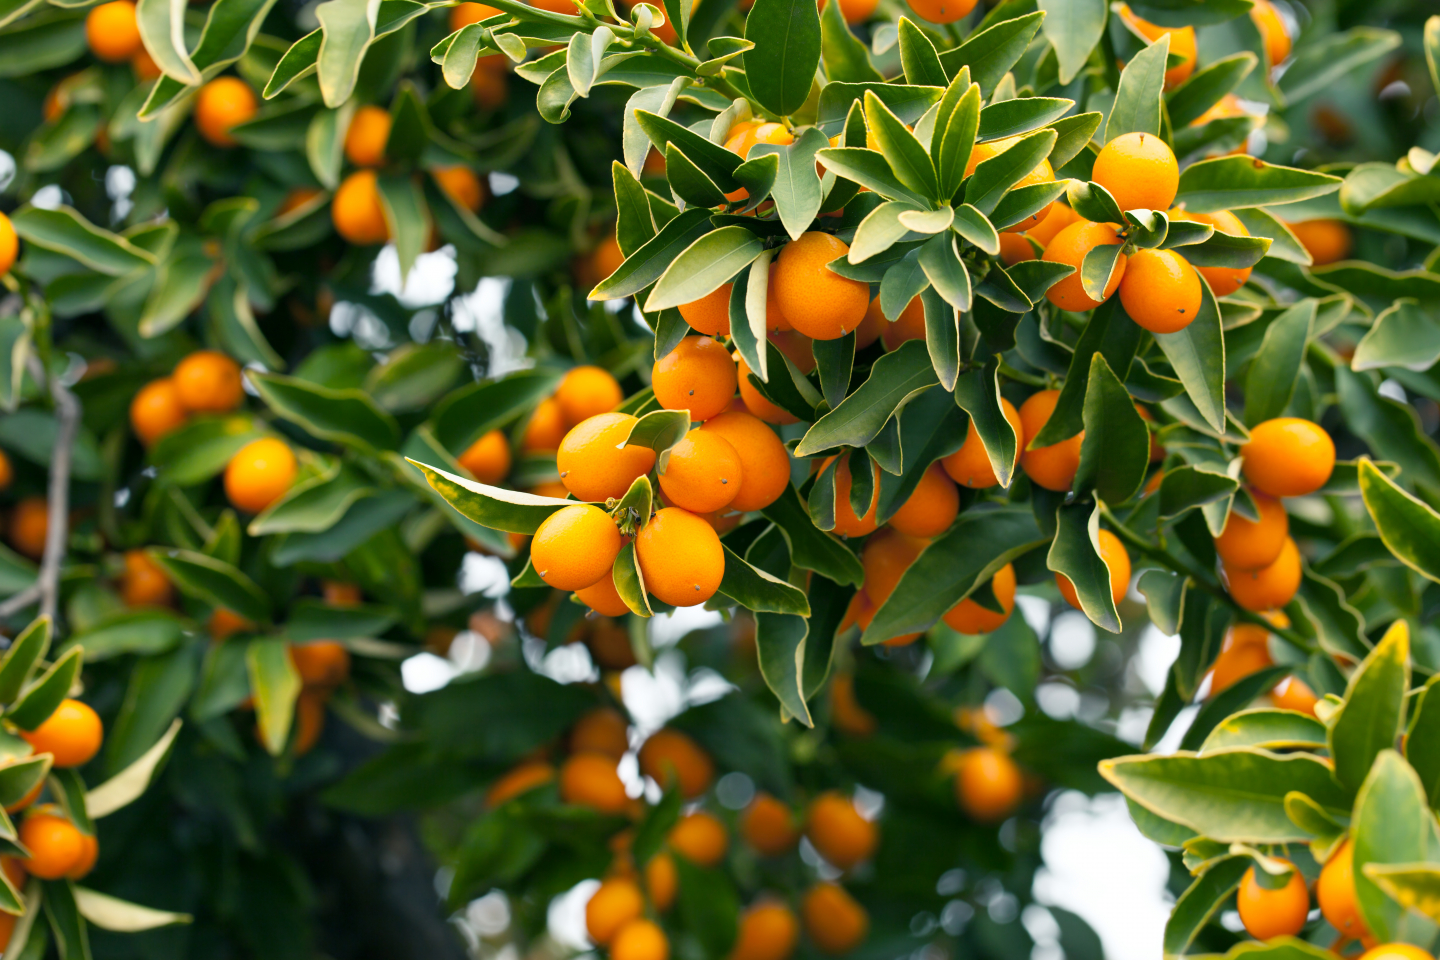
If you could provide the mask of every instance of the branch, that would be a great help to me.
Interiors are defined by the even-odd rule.
[[[57,613],[60,569],[65,553],[68,536],[68,498],[73,446],[79,425],[80,407],[78,399],[57,377],[49,375],[35,354],[27,357],[28,371],[38,384],[48,383],[56,409],[57,429],[50,467],[47,503],[48,511],[46,542],[37,585],[41,602],[41,615],[55,618]]]
[[[0,618],[6,618],[33,604],[40,599],[41,589],[38,579],[37,582],[6,599],[0,606]],[[7,640],[3,646],[9,646]]]

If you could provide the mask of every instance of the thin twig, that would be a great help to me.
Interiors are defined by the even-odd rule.
[[[0,618],[6,618],[33,604],[40,599],[41,589],[38,579],[37,582],[6,599],[0,606]]]
[[[68,536],[68,498],[73,446],[79,425],[80,403],[73,393],[56,376],[49,376],[37,357],[32,353],[27,359],[29,372],[39,385],[48,382],[56,410],[57,429],[50,467],[48,498],[48,517],[46,539],[38,584],[41,601],[41,614],[54,619],[57,613],[60,569],[65,553]]]

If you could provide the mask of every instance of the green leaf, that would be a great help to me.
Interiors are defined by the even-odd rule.
[[[1214,503],[1228,501],[1238,490],[1240,482],[1236,478],[1203,464],[1187,464],[1166,471],[1160,484],[1159,516],[1164,519],[1177,517],[1191,510]]]
[[[675,856],[678,879],[678,911],[684,926],[698,941],[704,956],[721,957],[728,955],[736,938],[739,925],[739,898],[729,874],[718,869],[707,869],[696,866],[683,856]],[[768,0],[757,0],[756,9]],[[808,5],[810,0],[798,0]],[[756,14],[752,9],[751,22]]]
[[[1121,626],[1111,589],[1111,574],[1108,565],[1101,555],[1098,538],[1100,511],[1098,506],[1079,502],[1060,506],[1056,513],[1057,524],[1056,533],[1047,557],[1047,568],[1065,576],[1071,581],[1084,613],[1095,624],[1113,633],[1119,633]]]
[[[1106,143],[1126,133],[1140,133],[1161,137],[1162,126],[1164,79],[1169,51],[1169,34],[1163,34],[1160,38],[1150,43],[1132,58],[1121,73],[1114,104],[1109,114],[1105,132]]]
[[[1397,619],[1349,679],[1343,704],[1329,723],[1328,745],[1334,762],[1336,780],[1354,791],[1360,788],[1380,752],[1393,747],[1403,724],[1405,694],[1409,685],[1409,630],[1406,621]]]
[[[1052,167],[1057,169],[1068,163],[1087,148],[1104,118],[1097,110],[1073,115],[1051,123],[1049,127],[1057,132],[1057,140],[1049,157]]]
[[[1401,45],[1402,39],[1398,32],[1367,26],[1362,26],[1324,36],[1301,45],[1275,85],[1286,99],[1293,103],[1332,86],[1338,80],[1355,75],[1364,65],[1383,56]]]
[[[862,98],[866,90],[875,92],[902,121],[908,124],[915,124],[944,94],[943,88],[879,82],[847,83],[831,81],[822,88],[818,108],[817,124],[829,134],[834,135],[842,130],[853,105]],[[852,137],[848,140],[851,147],[864,147],[864,140]]]
[[[863,447],[876,438],[888,420],[917,395],[935,385],[937,381],[925,344],[918,341],[907,341],[897,349],[877,359],[872,368],[870,377],[839,406],[816,421],[802,438],[795,451],[796,457],[808,457],[840,446]]]
[[[1089,357],[1096,352],[1103,354],[1112,371],[1130,369],[1138,343],[1140,330],[1124,313],[1117,297],[1113,297],[1093,313],[1075,346],[1074,354],[1067,358],[1070,366],[1055,407],[1045,425],[1035,437],[1028,439],[1031,448],[1052,445],[1075,435],[1084,428],[1083,407],[1089,373]]]
[[[758,144],[751,154],[752,160],[762,157],[772,149],[778,156],[778,168],[770,194],[774,200],[776,211],[792,240],[798,240],[819,213],[823,198],[820,178],[816,171],[815,157],[818,151],[828,146],[828,140],[817,128],[811,127],[792,143],[782,148],[774,145]]]
[[[20,803],[37,785],[45,780],[51,772],[53,757],[48,753],[17,760],[7,758],[7,763],[0,770],[0,802],[7,806],[14,806]]]
[[[1243,237],[1217,232],[1213,232],[1198,242],[1185,244],[1171,243],[1167,236],[1163,246],[1175,249],[1194,266],[1205,267],[1214,266],[1240,268],[1252,266],[1260,261],[1267,253],[1271,244],[1267,237]]]
[[[170,725],[167,731],[137,759],[114,776],[87,792],[85,796],[85,808],[92,820],[102,818],[128,805],[140,797],[154,780],[157,772],[169,753],[170,748],[183,722],[176,718]]]
[[[1178,129],[1188,126],[1237,87],[1251,73],[1259,60],[1251,51],[1242,51],[1217,60],[1196,72],[1183,84],[1167,95],[1166,106],[1172,128]]]
[[[908,200],[922,207],[927,204],[926,198],[903,185],[892,172],[884,157],[877,151],[859,147],[823,148],[816,156],[825,167],[840,176],[872,190],[889,200]]]
[[[803,591],[747,562],[727,546],[725,550],[725,569],[719,592],[742,606],[755,612],[786,614],[808,617],[810,613],[809,603]]]
[[[940,199],[937,173],[929,155],[916,137],[872,90],[866,90],[864,98],[865,117],[871,141],[881,152],[895,177],[912,193],[931,201]]]
[[[983,251],[992,255],[998,255],[1000,246],[999,234],[990,220],[969,204],[963,204],[957,208],[941,208],[954,210],[954,230],[964,239]]]
[[[367,0],[328,0],[316,7],[315,14],[321,26],[323,41],[318,48],[316,66],[321,93],[326,107],[335,108],[348,100],[357,83],[366,48],[376,39],[376,20],[380,4]]]
[[[1250,366],[1245,383],[1244,423],[1250,427],[1283,414],[1289,404],[1300,376],[1301,366],[1315,318],[1316,300],[1308,298],[1290,307],[1272,321],[1266,331],[1259,350]]]
[[[420,470],[432,487],[461,514],[480,525],[509,532],[533,534],[543,521],[559,509],[576,502],[484,485],[411,459],[410,463]]]
[[[666,165],[666,176],[674,194],[692,208],[706,208],[718,206],[726,201],[725,194],[715,182],[681,150],[679,146],[673,142],[663,148]]]
[[[513,372],[498,380],[481,381],[461,388],[449,394],[436,405],[432,414],[434,436],[448,452],[457,457],[479,438],[491,430],[504,427],[531,409],[542,399],[551,395],[560,379],[559,371],[550,368],[538,367]]]
[[[1186,955],[1197,937],[1238,887],[1244,874],[1252,864],[1251,858],[1240,856],[1225,856],[1216,860],[1197,877],[1177,900],[1165,926],[1163,944],[1165,958]]]
[[[862,82],[867,81],[882,82],[884,78],[875,68],[869,58],[866,46],[850,30],[838,5],[833,9],[827,4],[820,14],[822,38],[822,54],[826,76],[832,82]]]
[[[1123,213],[1113,197],[1105,187],[1097,183],[1078,180],[1072,180],[1067,189],[1067,200],[1072,209],[1081,216],[1094,222],[1107,222],[1120,223],[1124,221]]]
[[[1333,369],[1341,408],[1351,432],[1363,441],[1384,461],[1394,461],[1401,469],[1401,475],[1411,484],[1423,484],[1432,489],[1440,489],[1440,449],[1422,428],[1413,407],[1380,394],[1377,385],[1368,374],[1354,374],[1341,364]],[[1340,487],[1346,488],[1342,473]],[[1357,485],[1363,491],[1357,473]]]
[[[1433,676],[1421,689],[1410,712],[1410,718],[1403,745],[1406,760],[1416,771],[1426,789],[1431,807],[1435,807],[1440,800],[1440,696],[1432,697],[1433,688],[1438,682]]]
[[[1094,247],[1086,253],[1081,266],[1082,289],[1094,301],[1101,302],[1106,299],[1105,293],[1111,278],[1115,273],[1123,248],[1121,244],[1101,244]]]
[[[1403,908],[1388,897],[1374,884],[1365,868],[1373,864],[1411,864],[1419,860],[1432,860],[1440,850],[1440,836],[1423,787],[1414,771],[1393,749],[1387,748],[1378,755],[1355,800],[1351,830],[1356,901],[1370,933],[1383,943],[1398,940],[1432,942],[1437,930],[1434,922]]]
[[[164,734],[185,706],[194,690],[200,664],[200,647],[192,645],[140,660],[129,675],[124,698],[114,724],[106,731],[105,764],[109,771],[118,771],[138,760]]]
[[[1327,174],[1270,164],[1249,156],[1226,156],[1195,162],[1182,171],[1175,205],[1196,212],[1210,212],[1241,207],[1258,207],[1295,202],[1329,194],[1339,189],[1342,179]]]
[[[368,492],[354,501],[335,524],[326,530],[315,532],[298,531],[288,534],[276,544],[272,557],[274,566],[283,567],[299,562],[310,561],[326,563],[339,561],[381,531],[398,526],[403,517],[416,505],[415,497],[406,489],[386,489]]]
[[[1004,415],[1001,400],[998,357],[987,362],[984,368],[968,370],[958,378],[954,390],[955,403],[971,417],[968,429],[978,433],[997,481],[1002,489],[1008,489],[1013,478],[1022,437]]]
[[[380,199],[390,236],[396,246],[401,277],[408,277],[417,257],[424,251],[429,240],[432,224],[421,184],[414,178],[401,174],[382,174],[378,181]],[[328,0],[328,2],[344,2],[344,0]]]
[[[955,77],[946,90],[941,102],[935,130],[931,139],[931,155],[938,174],[941,197],[953,197],[961,186],[978,131],[980,111],[980,93],[978,85],[970,83],[968,70],[961,70]]]
[[[954,237],[947,232],[933,237],[919,248],[918,262],[926,278],[947,304],[957,311],[969,311],[973,306],[973,297],[969,275],[957,251]]]
[[[16,636],[0,661],[0,703],[13,703],[25,685],[35,664],[46,656],[50,647],[53,629],[51,617],[41,616],[32,622]]]
[[[1068,84],[1077,76],[1089,59],[1091,52],[1100,41],[1106,22],[1106,6],[1103,0],[1041,0],[1037,5],[1046,16],[1042,24],[1042,31],[1055,49],[1058,62],[1060,84]]]
[[[1046,14],[1038,11],[1015,18],[998,22],[982,30],[976,31],[957,47],[941,54],[940,60],[947,73],[953,78],[964,66],[969,68],[972,80],[980,86],[982,95],[988,98],[1005,74],[1010,71],[1029,46]]]
[[[821,31],[818,9],[806,0],[757,0],[746,18],[745,37],[756,45],[741,56],[751,94],[764,108],[779,116],[786,116],[799,110],[809,96],[821,55]]]
[[[1241,747],[1253,747],[1271,750],[1296,749],[1322,750],[1326,745],[1326,730],[1324,725],[1309,715],[1289,710],[1267,709],[1251,709],[1238,712],[1220,721],[1206,736],[1199,752],[1204,753]]]
[[[1150,435],[1123,383],[1114,374],[1102,353],[1092,355],[1083,413],[1085,431],[1074,488],[1077,492],[1093,489],[1099,498],[1110,503],[1127,502],[1142,486],[1149,463]]]
[[[180,644],[184,635],[184,623],[174,614],[165,610],[143,609],[126,610],[107,617],[77,633],[66,643],[66,649],[72,645],[84,646],[87,661],[92,663],[126,654],[154,655],[166,652]]]
[[[199,417],[166,434],[151,448],[147,458],[164,479],[179,486],[190,486],[202,483],[220,474],[236,453],[248,443],[264,435],[253,419],[247,416]]]
[[[73,883],[67,879],[45,882],[43,904],[49,925],[56,938],[58,953],[65,960],[92,960],[88,932],[84,919],[80,915],[75,903]]]
[[[83,658],[83,648],[73,647],[63,655],[21,693],[16,701],[6,709],[4,717],[22,730],[32,731],[39,727],[50,716],[66,697],[79,674]]]
[[[261,26],[275,0],[217,0],[208,10],[199,40],[190,53],[191,60],[206,81],[213,78],[243,55],[259,32]],[[141,120],[148,120],[180,101],[194,89],[169,76],[163,76],[154,85],[139,115]]]
[[[1024,136],[1003,152],[979,163],[965,187],[964,200],[986,214],[994,211],[1005,193],[1049,155],[1057,139],[1056,130],[1046,128]]]
[[[1205,751],[1209,735],[1223,720],[1243,709],[1269,690],[1290,671],[1287,666],[1272,666],[1243,677],[1213,696],[1202,706],[1182,738],[1180,749]],[[1230,746],[1267,746],[1263,743],[1237,743]]]
[[[123,237],[95,226],[74,209],[64,206],[51,210],[26,205],[10,215],[16,234],[28,243],[72,258],[89,268],[110,276],[120,276],[157,265],[159,259],[152,253],[131,243]]]
[[[785,714],[796,718],[807,727],[815,726],[802,689],[809,631],[809,621],[806,617],[775,613],[761,613],[756,615],[756,645],[759,668],[767,686],[780,702]]]
[[[833,535],[818,529],[792,485],[787,487],[777,500],[761,510],[761,515],[773,523],[784,533],[794,565],[816,572],[837,583],[858,586],[863,582],[864,572],[859,560],[851,551]]]
[[[748,229],[737,225],[723,227],[701,236],[679,254],[660,277],[644,306],[645,312],[653,312],[691,302],[705,296],[734,277],[764,251],[764,242]]]
[[[613,580],[619,595],[628,608],[638,617],[647,618],[653,615],[645,587],[643,575],[639,567],[633,543],[627,543],[622,547],[612,571]]]
[[[341,443],[371,455],[380,450],[395,450],[400,439],[398,426],[392,417],[378,408],[368,394],[358,388],[331,389],[294,377],[250,371],[248,375],[261,397],[275,413],[320,438]]]
[[[925,208],[906,200],[883,201],[867,214],[857,227],[845,261],[852,264],[861,264],[886,251],[907,237],[911,231],[898,219],[902,213],[919,211]]]
[[[1431,312],[1412,298],[1402,298],[1380,313],[1355,349],[1350,368],[1356,372],[1390,366],[1397,366],[1416,371],[1428,370],[1440,357],[1440,325]]]
[[[1427,504],[1398,486],[1367,458],[1359,460],[1360,489],[1366,507],[1384,544],[1397,559],[1430,580],[1440,582],[1440,515]]]
[[[262,742],[269,753],[278,756],[284,751],[288,740],[296,701],[301,691],[301,679],[290,656],[288,642],[278,639],[254,639],[246,646],[246,665],[255,701],[257,721]]]
[[[1184,752],[1163,756],[1143,755],[1104,761],[1100,766],[1101,775],[1129,798],[1160,817],[1190,828],[1218,842],[1279,843],[1306,841],[1310,836],[1295,826],[1284,811],[1285,794],[1297,790],[1310,796],[1329,816],[1345,818],[1350,809],[1347,793],[1331,778],[1328,764],[1305,753],[1281,755],[1254,748],[1239,748],[1198,755]]]
[[[169,548],[152,548],[148,552],[151,559],[162,568],[169,578],[181,592],[212,606],[223,607],[257,623],[269,622],[271,612],[270,598],[250,577],[232,565],[194,551]]]
[[[190,914],[159,910],[125,901],[84,887],[73,886],[72,891],[78,913],[91,924],[101,929],[124,933],[137,933],[170,925],[191,923],[193,919]]]
[[[999,569],[1047,540],[1036,525],[1033,512],[1027,507],[977,505],[963,512],[949,531],[934,540],[904,573],[888,600],[880,607],[861,641],[869,646],[897,636],[927,630],[951,608],[987,583]]]
[[[1404,908],[1414,910],[1434,921],[1440,921],[1440,868],[1426,863],[1409,863],[1391,864],[1371,863],[1366,865],[1364,875],[1384,893]]]
[[[1223,431],[1225,424],[1224,387],[1226,376],[1225,347],[1219,308],[1209,286],[1202,280],[1202,303],[1196,319],[1179,332],[1153,335],[1204,421],[1217,431]]]
[[[921,29],[907,17],[902,15],[897,24],[900,59],[906,83],[914,85],[947,86],[949,81],[941,64],[934,45]]]
[[[1066,193],[1066,180],[1024,186],[1010,190],[991,213],[987,222],[992,223],[994,228],[1003,230],[1021,223],[1043,210]],[[983,246],[987,253],[998,253],[998,237],[995,252]],[[1064,264],[1050,263],[1050,267],[1069,266]],[[1043,263],[1046,261],[1032,260],[1021,263]],[[967,236],[979,246],[978,242]]]

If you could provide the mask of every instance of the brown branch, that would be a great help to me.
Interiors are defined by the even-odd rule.
[[[58,377],[50,376],[35,355],[31,354],[27,359],[28,370],[38,384],[48,384],[55,406],[57,429],[51,456],[47,502],[48,510],[47,532],[38,583],[41,614],[54,619],[57,615],[60,570],[68,539],[68,496],[74,441],[78,431],[80,415],[80,402]]]

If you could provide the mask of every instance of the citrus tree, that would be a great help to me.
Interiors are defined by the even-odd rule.
[[[553,898],[591,880],[586,933],[617,960],[906,952],[928,943],[994,958],[1026,953],[1046,790],[1123,791],[1140,830],[1174,850],[1181,887],[1165,953],[1225,952],[1241,938],[1220,919],[1235,901],[1249,952],[1316,956],[1340,938],[1413,959],[1432,946],[1436,917],[1429,580],[1440,579],[1440,453],[1420,416],[1433,414],[1439,226],[1423,105],[1433,89],[1440,22],[1237,1],[868,2],[518,3],[331,0],[296,11],[254,1],[25,3],[0,10],[0,49],[25,109],[5,126],[19,204],[0,225],[6,287],[0,440],[13,507],[0,564],[15,628],[11,725],[32,731],[84,674],[84,704],[55,713],[89,753],[27,735],[0,776],[0,800],[50,792],[4,839],[42,881],[0,900],[26,956],[85,952],[85,922],[133,931],[182,919],[79,888],[102,803],[68,772],[97,754],[99,716],[111,732],[93,764],[134,798],[173,756],[112,847],[101,831],[99,879],[133,900],[195,915],[200,939],[256,954],[308,956],[318,867],[296,849],[320,785],[327,810],[375,816],[423,809],[451,910],[498,888],[512,912],[505,936],[524,945],[544,935]],[[1035,697],[1040,677],[1119,689],[1118,678],[1050,664],[1016,594],[1068,607],[1130,641],[1147,622],[1181,642],[1142,744],[1148,751],[1185,715],[1178,753],[1139,756],[1103,722],[1047,715]],[[656,665],[654,617],[701,604],[725,621],[683,641],[685,654],[732,684],[642,723],[621,672]],[[426,695],[403,690],[399,662],[458,643],[482,668]],[[1052,939],[1071,957],[1100,955],[1085,921],[1054,907]],[[439,247],[455,268],[453,291],[426,295],[411,269]],[[504,561],[509,589],[457,590],[475,553]],[[1376,121],[1354,108],[1396,88],[1417,106]],[[546,654],[579,643],[585,669],[564,673]],[[468,294],[483,277],[505,277],[488,307]],[[57,630],[64,652],[28,687]]]

